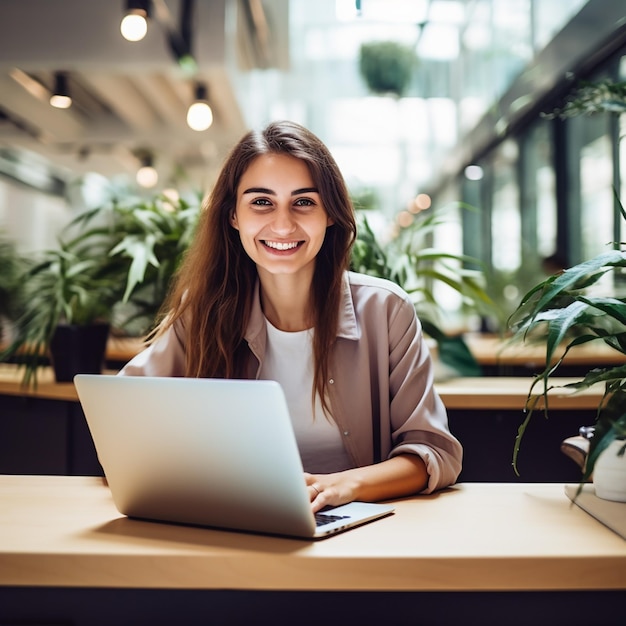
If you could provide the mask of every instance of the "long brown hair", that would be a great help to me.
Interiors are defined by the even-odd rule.
[[[238,232],[231,224],[230,219],[235,212],[237,187],[242,176],[254,159],[267,153],[286,154],[301,160],[307,165],[322,202],[333,224],[327,228],[325,239],[316,259],[312,288],[313,316],[315,331],[313,335],[314,371],[313,391],[318,391],[326,409],[325,393],[329,370],[329,356],[337,331],[343,272],[349,267],[350,253],[356,234],[354,211],[343,177],[328,149],[314,134],[296,123],[284,121],[269,124],[263,131],[249,131],[232,150],[226,160],[211,193],[204,202],[195,237],[187,253],[163,309],[165,316],[152,337],[156,338],[180,318],[185,325],[186,376],[236,378],[245,376],[248,352],[244,337],[250,314],[254,289],[258,276],[256,266],[243,249]]]

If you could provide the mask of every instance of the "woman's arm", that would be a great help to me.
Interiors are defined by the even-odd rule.
[[[422,491],[428,483],[428,475],[425,464],[421,457],[411,454],[401,454],[376,464],[329,474],[304,474],[309,490],[314,513],[326,506],[336,506],[356,500],[365,501],[378,501],[411,495]]]

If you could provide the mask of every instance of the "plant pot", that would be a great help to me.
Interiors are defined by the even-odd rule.
[[[68,325],[59,325],[56,330],[50,343],[50,358],[57,382],[71,382],[75,374],[81,373],[96,374],[102,373],[105,357],[107,342],[110,328],[108,324],[95,324],[86,326]]]
[[[614,440],[598,457],[593,470],[593,481],[596,495],[603,499],[621,502],[626,502],[626,454],[618,455],[618,451],[626,444],[625,440]]]

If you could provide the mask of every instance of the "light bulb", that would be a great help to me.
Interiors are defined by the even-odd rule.
[[[149,165],[144,165],[137,171],[136,176],[136,180],[139,185],[145,188],[149,188],[153,187],[157,184],[158,180],[158,174],[156,170],[153,166]]]
[[[49,100],[50,104],[56,108],[65,109],[69,108],[72,104],[72,100],[69,89],[67,76],[65,72],[56,72],[54,76],[54,89],[53,89]]]
[[[213,116],[210,106],[205,102],[195,102],[188,108],[187,118],[187,122],[190,128],[197,131],[203,131],[208,129],[213,122]]]
[[[56,108],[62,109],[66,109],[70,107],[72,103],[72,98],[66,95],[53,94],[50,98],[50,104]]]
[[[136,13],[130,13],[123,18],[120,26],[120,30],[123,37],[129,41],[134,42],[142,40],[145,36],[147,32],[147,21],[144,14]]]

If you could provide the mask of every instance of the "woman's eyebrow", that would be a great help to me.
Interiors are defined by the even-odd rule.
[[[256,193],[260,193],[270,195],[276,195],[276,192],[268,188],[258,187],[253,187],[243,191],[242,194]],[[292,197],[293,196],[305,193],[318,193],[318,189],[314,187],[308,187],[306,188],[297,189],[291,192]]]
[[[276,195],[276,194],[273,190],[266,188],[258,187],[254,187],[243,191],[242,194],[255,193],[260,193],[270,195]]]

